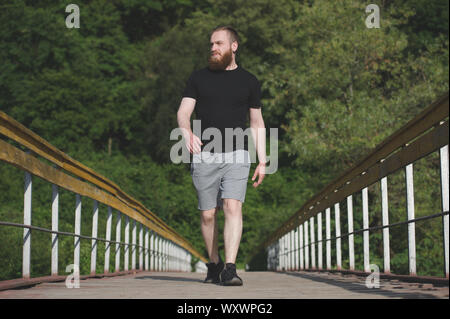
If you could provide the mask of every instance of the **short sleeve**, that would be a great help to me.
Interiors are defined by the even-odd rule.
[[[192,73],[189,78],[187,82],[186,86],[183,93],[183,97],[188,97],[192,98],[197,99],[198,94],[194,79],[194,73]]]
[[[253,82],[252,80],[252,84],[250,90],[249,107],[258,109],[261,108],[261,86],[259,81],[258,81],[255,77]]]

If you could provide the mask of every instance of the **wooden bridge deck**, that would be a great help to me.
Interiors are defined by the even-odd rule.
[[[123,276],[87,279],[80,281],[80,288],[68,289],[64,282],[44,283],[27,288],[0,291],[0,299],[14,298],[21,299],[105,299],[116,299],[120,298],[139,299],[338,299],[381,299],[390,298],[403,299],[418,298],[422,299],[439,298],[449,298],[449,287],[438,287],[431,284],[408,283],[391,280],[380,279],[380,288],[367,288],[365,284],[365,278],[354,275],[345,275],[332,273],[292,272],[277,273],[273,272],[249,272],[237,271],[245,283],[242,287],[227,287],[211,284],[202,283],[205,274],[199,273],[163,272],[141,272]]]

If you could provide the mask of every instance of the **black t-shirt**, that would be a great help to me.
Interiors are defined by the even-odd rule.
[[[237,69],[218,71],[212,71],[207,67],[193,72],[189,78],[182,97],[188,97],[196,99],[195,111],[197,120],[201,120],[201,136],[199,136],[203,143],[201,150],[216,137],[211,136],[203,138],[203,132],[208,128],[217,128],[220,132],[222,136],[222,149],[217,149],[209,150],[215,153],[229,152],[239,149],[248,150],[248,138],[251,138],[250,130],[244,138],[244,146],[238,144],[236,136],[233,137],[233,143],[228,143],[225,147],[225,128],[241,128],[243,132],[247,129],[246,124],[248,118],[249,108],[261,108],[261,87],[259,82],[255,76],[238,65]],[[237,135],[238,130],[233,133]]]

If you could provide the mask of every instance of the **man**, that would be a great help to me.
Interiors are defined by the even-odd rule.
[[[201,212],[201,230],[209,256],[208,273],[205,282],[234,286],[243,284],[242,280],[236,273],[235,263],[242,233],[242,207],[245,197],[250,167],[250,159],[247,140],[243,135],[230,139],[225,134],[225,128],[245,130],[248,114],[250,119],[250,128],[258,156],[259,162],[252,179],[259,178],[252,186],[257,188],[264,178],[266,158],[265,149],[265,127],[261,112],[260,85],[256,77],[236,64],[236,52],[238,48],[238,34],[232,27],[224,26],[213,29],[210,36],[210,54],[207,67],[193,72],[188,80],[177,115],[179,127],[182,131],[188,150],[193,153],[194,160],[191,164],[191,173],[198,199],[198,208]],[[207,128],[216,128],[221,134],[222,147],[204,152],[207,141],[204,134],[197,136],[193,134],[190,124],[190,118],[194,108],[203,133]],[[224,229],[225,265],[219,256],[218,245],[217,212],[221,207],[224,211],[225,220]],[[244,138],[244,145],[237,141],[240,137]]]

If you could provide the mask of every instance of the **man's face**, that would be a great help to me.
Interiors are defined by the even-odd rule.
[[[211,36],[210,41],[210,55],[208,59],[209,68],[213,70],[225,70],[229,66],[233,59],[232,52],[232,46],[229,39],[228,32],[224,30],[214,32]]]

